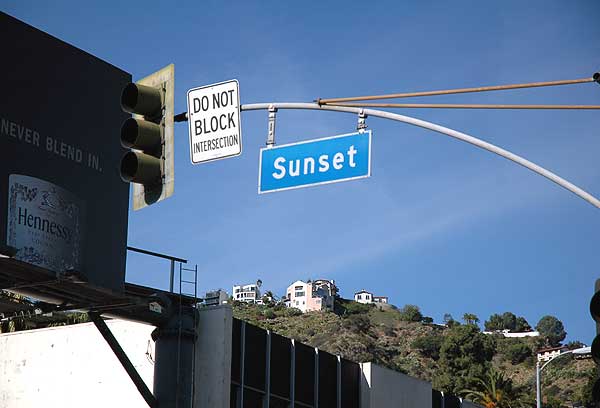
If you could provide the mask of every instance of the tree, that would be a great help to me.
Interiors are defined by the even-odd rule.
[[[547,315],[542,317],[536,326],[536,329],[545,340],[548,345],[554,347],[558,346],[562,340],[566,337],[566,332],[562,322],[554,316]]]
[[[504,376],[504,374],[491,367],[485,375],[485,376],[476,378],[474,389],[465,389],[460,392],[465,398],[477,403],[481,404],[486,408],[511,408],[515,398],[512,381]]]
[[[428,316],[424,316],[422,319],[422,322],[425,323],[433,323],[433,318]]]
[[[438,360],[441,346],[443,341],[443,337],[438,335],[428,335],[418,338],[412,343],[412,347],[416,348],[423,356],[431,358],[434,360]]]
[[[440,348],[440,358],[437,363],[439,368],[434,377],[433,382],[434,387],[441,390],[455,393],[474,385],[476,378],[481,377],[487,372],[495,350],[495,341],[493,337],[482,334],[476,325],[454,325],[444,338]]]
[[[506,354],[508,358],[514,366],[515,365],[525,361],[528,357],[532,356],[532,352],[531,348],[519,341],[509,345],[506,350]]]
[[[447,324],[445,325],[451,328],[455,326],[461,324],[455,320],[454,319],[451,314],[447,313],[443,316],[444,323]]]
[[[580,348],[586,347],[587,346],[583,343],[579,341],[575,340],[576,341],[571,341],[566,344],[566,347],[570,350],[574,350]]]
[[[412,322],[419,322],[424,318],[418,306],[408,304],[399,310],[401,320]]]
[[[503,330],[504,328],[504,323],[501,315],[497,314],[492,314],[489,319],[490,320],[485,321],[484,324],[485,330],[490,331]]]
[[[495,331],[508,330],[512,332],[522,332],[531,331],[531,327],[527,321],[524,317],[518,317],[511,312],[506,312],[501,315],[499,314],[492,314],[489,319],[489,320],[484,323],[485,330],[490,331]]]
[[[503,329],[507,329],[510,331],[514,331],[516,326],[516,322],[517,318],[513,313],[509,312],[506,312],[502,314]]]
[[[532,330],[532,328],[524,317],[518,317],[516,320],[515,332],[528,332]]]
[[[463,320],[465,323],[466,324],[470,324],[475,325],[480,321],[478,317],[474,314],[469,313],[465,313],[463,316]]]

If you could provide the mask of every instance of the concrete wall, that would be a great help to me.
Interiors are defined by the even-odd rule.
[[[146,404],[112,351],[92,323],[42,329],[0,335],[0,407],[38,408],[43,407],[61,407],[68,408],[120,406],[147,408]],[[107,324],[150,389],[152,389],[153,365],[147,354],[154,355],[154,344],[150,337],[153,326],[111,319]]]
[[[371,363],[361,363],[362,376],[361,383],[361,408],[381,408],[392,407],[397,408],[432,407],[432,388],[430,383],[376,365]]]

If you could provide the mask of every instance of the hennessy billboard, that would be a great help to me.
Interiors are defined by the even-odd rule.
[[[119,103],[122,87],[132,80],[129,74],[89,54],[0,12],[0,46],[3,56],[0,71],[4,83],[0,107],[0,243],[16,248],[15,259],[46,269],[52,275],[76,270],[90,285],[119,292],[123,290],[125,266],[129,185],[119,177],[119,163],[124,152],[117,138],[122,123],[128,116],[121,111]]]

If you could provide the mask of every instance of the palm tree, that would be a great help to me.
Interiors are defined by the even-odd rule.
[[[511,379],[505,377],[503,373],[498,371],[491,367],[483,378],[475,378],[476,390],[465,389],[460,392],[467,399],[471,400],[476,403],[482,404],[486,408],[512,408],[520,405],[518,400],[515,398]]]
[[[471,324],[475,325],[476,324],[480,321],[478,317],[474,314],[470,313],[466,313],[463,315],[463,319],[466,325],[467,324]]]

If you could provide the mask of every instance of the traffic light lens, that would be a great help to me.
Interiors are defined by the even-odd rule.
[[[132,118],[128,118],[123,124],[121,130],[121,142],[122,146],[126,148],[130,148],[134,147],[137,138],[138,130],[138,124],[136,120]]]
[[[128,112],[146,116],[150,119],[154,117],[160,118],[162,107],[161,91],[159,89],[133,83],[129,83],[123,90],[121,97],[121,103],[123,110]]]
[[[136,154],[133,152],[127,152],[124,156],[121,162],[121,167],[120,171],[122,179],[127,182],[133,181],[138,170],[138,162]]]
[[[153,156],[141,152],[131,151],[125,154],[121,162],[121,167],[120,169],[121,177],[124,181],[138,183],[149,186],[161,184],[161,160]]]
[[[121,104],[124,110],[128,112],[133,113],[138,102],[138,89],[137,85],[133,83],[128,83],[123,90],[121,100]]]
[[[146,121],[133,118],[127,118],[123,124],[121,130],[121,144],[127,148],[133,148],[140,150],[157,157],[161,156],[162,141],[161,134],[161,127],[153,122]]]

